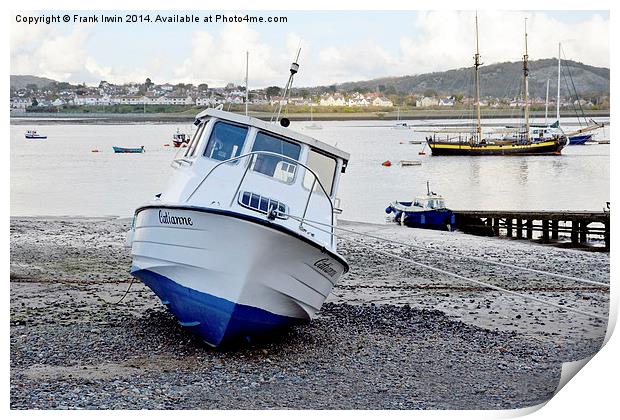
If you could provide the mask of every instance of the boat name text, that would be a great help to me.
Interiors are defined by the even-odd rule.
[[[328,275],[329,277],[333,277],[337,274],[336,270],[332,267],[330,261],[326,257],[315,262],[314,265],[317,269]]]
[[[178,225],[193,226],[193,222],[191,218],[192,217],[172,216],[166,211],[159,210],[159,222],[162,224]]]

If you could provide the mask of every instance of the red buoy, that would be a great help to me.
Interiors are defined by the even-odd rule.
[[[421,155],[425,155],[426,153],[423,151],[421,151],[417,154]]]
[[[99,150],[97,149],[92,149],[91,152],[99,152]]]
[[[171,144],[165,144],[162,146],[167,147],[171,146],[169,145]]]
[[[382,165],[383,166],[384,166],[388,167],[392,165],[391,161],[389,160],[387,160],[383,162]]]

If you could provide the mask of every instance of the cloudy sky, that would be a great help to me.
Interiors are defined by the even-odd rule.
[[[15,21],[15,15],[91,14],[86,12],[45,12],[14,12],[11,28],[11,74],[30,74],[62,81],[96,84],[101,80],[119,83],[144,80],[148,76],[156,83],[205,82],[212,86],[224,86],[227,82],[242,83],[245,71],[245,51],[250,51],[250,85],[256,87],[284,84],[288,76],[288,68],[301,41],[300,71],[295,82],[296,87],[438,71],[471,65],[474,48],[474,11],[407,11],[319,12],[301,11],[247,12],[252,16],[286,16],[287,23],[144,23],[140,24],[66,23],[28,25]],[[558,42],[562,42],[567,58],[598,66],[609,66],[609,16],[608,12],[560,11],[480,11],[479,16],[480,46],[483,64],[520,60],[523,53],[524,18],[527,18],[530,59],[556,57]],[[97,14],[125,16],[123,12],[104,11]],[[223,12],[191,12],[201,17]],[[152,19],[158,14],[171,15],[163,12],[148,12]],[[245,15],[244,10],[225,14]]]

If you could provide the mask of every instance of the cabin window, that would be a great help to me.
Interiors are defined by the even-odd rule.
[[[335,159],[311,149],[308,157],[307,166],[314,171],[327,193],[331,195],[333,186],[337,163]],[[305,188],[309,189],[313,186],[314,176],[308,171],[306,171],[303,184]],[[321,190],[317,183],[315,186],[313,191],[319,191]]]
[[[292,183],[295,178],[298,163],[294,162],[299,159],[301,149],[300,145],[263,132],[258,132],[255,139],[252,151],[264,151],[278,154],[283,156],[265,155],[255,155],[252,170],[274,178],[287,183]],[[287,156],[292,159],[286,159]]]
[[[219,121],[214,124],[204,155],[209,158],[221,161],[227,160],[240,155],[242,149],[248,132],[248,127],[231,124],[226,122]]]
[[[185,152],[185,157],[191,157],[195,155],[196,149],[199,143],[205,129],[208,123],[208,120],[205,120],[199,125],[190,142],[187,147],[186,154]]]

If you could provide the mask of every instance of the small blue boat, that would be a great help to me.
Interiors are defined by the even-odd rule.
[[[113,146],[113,149],[114,153],[141,153],[145,152],[145,150],[144,146],[142,146],[138,148],[128,148]]]
[[[388,215],[391,215],[391,220],[396,223],[409,227],[453,231],[455,223],[455,217],[452,211],[446,208],[444,198],[431,191],[427,182],[427,195],[423,197],[417,197],[412,201],[407,202],[401,201],[396,201],[390,204],[385,210]]]

